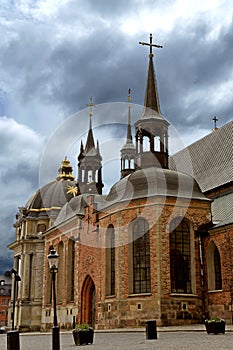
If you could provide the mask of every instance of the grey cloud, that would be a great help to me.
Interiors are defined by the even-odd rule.
[[[30,20],[17,13],[14,7],[4,13],[5,18],[11,20],[15,19],[14,25],[6,29],[2,25],[2,31],[5,35],[1,46],[0,67],[4,93],[0,98],[0,112],[5,114],[7,96],[11,97],[11,112],[17,120],[25,120],[36,130],[42,130],[49,138],[51,132],[62,119],[86,107],[91,95],[96,104],[121,101],[126,103],[128,87],[132,89],[132,103],[143,104],[148,60],[148,48],[139,46],[138,41],[148,41],[148,33],[141,33],[134,36],[123,34],[119,29],[119,20],[142,8],[141,1],[115,2],[113,6],[111,1],[87,1],[82,3],[72,0],[58,11],[56,19],[40,21]],[[233,70],[233,25],[223,25],[218,37],[210,38],[211,29],[205,16],[188,23],[178,21],[171,32],[163,34],[163,43],[158,36],[159,43],[165,47],[155,52],[155,63],[161,108],[165,117],[183,133],[195,127],[197,129],[212,128],[212,117],[217,114],[221,125],[232,119],[233,102],[232,98],[216,103],[208,93],[210,87],[218,94],[221,84],[228,80]],[[39,155],[43,142],[38,135],[23,145],[17,134],[29,135],[24,129],[12,136],[4,131],[0,150],[8,163],[6,172],[2,173],[1,194],[10,200],[15,208],[24,203],[36,188]],[[82,134],[88,123],[86,115],[78,120],[74,128],[65,130],[67,139],[75,133]],[[102,117],[96,112],[95,121],[116,122],[124,122],[125,115],[117,116],[110,113]],[[7,231],[7,221],[10,222],[13,212],[12,207],[1,217],[2,233]],[[54,164],[56,169],[48,174],[53,178],[56,174],[63,153]],[[142,1],[145,8],[149,5],[155,7],[154,0]],[[21,157],[26,149],[29,154],[26,159]],[[124,131],[119,130],[118,137],[124,136]],[[164,0],[155,3],[164,6]],[[0,163],[2,170],[7,163]],[[32,147],[36,152],[30,153]],[[71,158],[72,163],[77,162]]]
[[[13,225],[18,206],[24,206],[30,197],[38,187],[39,167],[39,157],[43,143],[43,139],[37,134],[26,126],[17,123],[13,120],[5,117],[0,119],[0,136],[1,140],[0,157],[0,189],[0,200],[3,205],[0,214],[0,240],[1,244],[0,251],[0,270],[6,270],[7,264],[10,269],[12,262],[11,257],[11,253],[8,251],[3,252],[1,247],[5,247],[14,240],[14,232]]]

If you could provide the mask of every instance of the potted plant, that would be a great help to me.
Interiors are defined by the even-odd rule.
[[[208,320],[205,320],[205,326],[208,334],[212,333],[216,334],[221,333],[225,334],[225,320],[217,317],[213,317]]]
[[[92,327],[91,327],[87,324],[77,324],[74,330],[73,331],[73,336],[75,344],[76,345],[84,345],[91,344],[93,343],[94,331]]]

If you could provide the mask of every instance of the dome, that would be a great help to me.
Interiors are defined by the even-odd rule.
[[[66,220],[71,218],[76,215],[84,216],[84,211],[86,206],[88,206],[88,199],[90,196],[89,192],[86,194],[81,194],[73,198],[67,203],[64,206],[60,212],[54,224],[55,226],[58,225]],[[90,195],[94,197],[94,201],[97,210],[101,210],[101,209],[105,202],[105,195],[94,194]]]
[[[155,196],[177,197],[182,198],[208,200],[202,193],[196,181],[190,176],[173,170],[154,167],[149,168],[141,169],[134,172],[113,185],[106,199],[109,202],[117,202]]]
[[[59,174],[57,178],[47,184],[40,189],[36,191],[26,204],[25,208],[28,212],[28,216],[32,217],[43,216],[56,216],[62,207],[74,197],[78,192],[77,182],[74,179],[72,172],[72,168],[69,163],[65,157],[59,169]]]

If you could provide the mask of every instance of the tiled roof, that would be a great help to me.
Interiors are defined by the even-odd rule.
[[[216,198],[211,205],[212,211],[213,223],[217,224],[213,227],[218,227],[233,223],[233,192],[226,195]]]
[[[187,168],[187,165],[190,157],[192,165],[193,175],[197,181],[202,191],[205,192],[213,189],[233,181],[233,122],[229,122],[229,123],[194,143],[170,157],[169,161],[170,169],[176,170],[178,165],[178,170],[191,175],[191,170]]]

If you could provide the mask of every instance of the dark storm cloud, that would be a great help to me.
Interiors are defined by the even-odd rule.
[[[13,241],[14,237],[14,230],[13,226],[15,214],[16,207],[13,205],[9,206],[2,206],[0,216],[1,227],[0,230],[0,238],[1,236],[0,243],[0,274],[3,274],[6,270],[10,270],[11,269],[13,265],[12,260],[12,252],[7,249],[6,248],[9,243]]]
[[[208,127],[212,126],[211,118],[216,114],[221,116],[221,124],[223,124],[232,118],[233,103],[232,99],[217,101],[223,92],[221,90],[222,84],[226,83],[230,77],[232,81],[233,63],[233,28],[232,24],[228,27],[221,30],[217,37],[209,38],[211,29],[200,19],[198,27],[193,25],[188,28],[184,31],[176,27],[173,32],[167,39],[164,44],[164,53],[158,57],[158,65],[160,69],[158,71],[162,109],[167,117],[177,126],[183,125],[184,128],[195,124],[195,127]]]
[[[43,143],[43,139],[37,134],[26,126],[18,123],[11,119],[4,117],[0,119],[0,137],[1,141],[0,156],[0,184],[1,188],[0,195],[1,208],[0,217],[0,270],[5,271],[7,264],[9,269],[12,263],[11,254],[6,248],[7,245],[14,240],[14,230],[13,225],[18,206],[24,206],[30,197],[38,187],[39,169],[39,156]]]
[[[48,27],[35,26],[30,23],[19,30],[17,40],[11,41],[3,54],[2,64],[9,73],[16,75],[21,90],[21,97],[25,103],[32,97],[37,96],[41,103],[59,105],[67,116],[83,108],[92,94],[96,104],[107,102],[126,101],[128,88],[132,88],[132,101],[139,104],[143,104],[147,65],[147,48],[138,46],[138,40],[147,40],[146,36],[126,36],[121,32],[104,24],[87,35],[71,39],[69,36],[58,42],[53,41],[53,36],[48,34]],[[232,25],[221,30],[217,37],[209,38],[211,29],[204,20],[199,19],[199,25],[192,23],[185,28],[177,25],[169,35],[164,38],[164,50],[155,52],[155,61],[161,106],[162,111],[169,120],[177,125],[189,126],[195,121],[196,125],[209,126],[209,118],[217,113],[222,116],[222,124],[230,119],[229,111],[232,107],[231,100],[223,104],[205,98],[205,89],[212,88],[218,95],[218,89],[228,78],[232,70],[233,42]],[[206,119],[203,125],[203,115]]]

